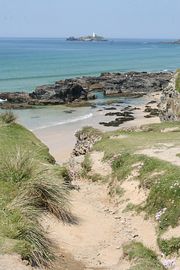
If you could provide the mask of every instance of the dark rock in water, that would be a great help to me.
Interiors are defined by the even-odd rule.
[[[124,123],[124,122],[131,121],[135,119],[134,116],[130,115],[131,116],[120,117],[115,119],[115,120],[108,122],[101,122],[98,124],[103,125],[109,127],[117,127]]]
[[[66,81],[61,81],[57,82],[53,85],[43,86],[37,87],[35,91],[29,94],[32,99],[42,100],[46,99],[47,100],[53,100],[57,101],[59,100],[64,102],[71,102],[77,99],[82,98],[87,99],[87,93],[83,88],[82,86],[76,83],[70,82],[72,81],[64,80]]]
[[[91,108],[97,108],[97,105],[95,104],[91,104]]]
[[[91,91],[102,91],[105,95],[114,96],[135,97],[139,97],[147,93],[157,91],[161,91],[166,88],[175,73],[169,72],[150,73],[144,72],[129,72],[127,73],[103,73],[97,77],[85,77],[70,79],[62,80],[58,81],[53,84],[40,86],[35,89],[32,93],[19,92],[13,93],[0,93],[0,99],[7,100],[7,102],[0,103],[0,107],[5,107],[4,103],[9,104],[8,106],[14,108],[14,104],[16,104],[16,107],[22,107],[38,105],[52,105],[65,104],[90,100],[95,99],[96,95]]]
[[[134,113],[132,112],[126,111],[124,112],[110,112],[105,114],[105,116],[113,116],[128,117],[130,116]]]
[[[66,110],[62,112],[64,112],[70,114],[76,111],[74,110]]]
[[[20,104],[29,102],[30,98],[28,93],[20,92],[2,92],[4,93],[0,93],[0,99],[7,100],[6,102],[3,102],[3,104],[7,103],[7,102],[16,104]]]

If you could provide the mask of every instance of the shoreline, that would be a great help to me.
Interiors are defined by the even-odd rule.
[[[155,108],[160,99],[161,92],[155,92],[146,95],[143,99],[144,104],[138,105],[136,106],[140,109],[134,111],[134,115],[135,119],[124,123],[117,127],[106,127],[98,123],[103,119],[107,119],[105,120],[110,121],[115,117],[111,116],[103,116],[108,112],[114,112],[114,110],[95,111],[93,114],[93,117],[89,118],[84,121],[80,121],[73,123],[62,125],[58,125],[32,131],[43,143],[47,145],[51,153],[54,157],[58,163],[62,164],[68,162],[76,142],[76,138],[75,135],[76,131],[86,126],[91,126],[105,132],[116,130],[123,128],[131,128],[131,127],[154,123],[159,123],[160,121],[159,117],[145,118],[144,116],[148,114],[144,112],[145,107],[149,101],[156,100],[156,104],[151,105]],[[119,108],[115,111],[118,112]],[[114,107],[113,103],[111,106]],[[137,98],[136,101],[137,103]]]

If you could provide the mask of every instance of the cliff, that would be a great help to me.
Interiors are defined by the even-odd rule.
[[[180,72],[178,69],[166,88],[164,90],[162,94],[161,101],[159,105],[160,111],[160,117],[161,121],[179,121],[180,119]]]

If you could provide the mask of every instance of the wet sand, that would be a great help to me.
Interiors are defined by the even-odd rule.
[[[136,105],[133,105],[141,109],[134,111],[135,120],[129,121],[124,123],[118,127],[106,127],[98,123],[104,121],[108,122],[115,119],[118,116],[104,116],[108,112],[117,112],[122,108],[120,107],[115,110],[100,110],[96,108],[92,111],[94,116],[83,121],[56,126],[50,127],[45,128],[33,131],[36,136],[44,143],[49,147],[51,153],[55,158],[57,162],[61,164],[67,162],[71,154],[76,141],[75,132],[85,126],[91,126],[99,129],[105,132],[115,130],[122,128],[136,126],[140,126],[145,124],[156,123],[160,123],[159,117],[147,118],[143,117],[148,113],[144,113],[145,106],[149,101],[154,100],[158,102],[160,97],[160,93],[152,93],[147,95],[144,99],[144,104],[137,105],[137,100],[135,100]],[[152,107],[157,105],[151,104]],[[113,103],[110,107],[114,107]]]

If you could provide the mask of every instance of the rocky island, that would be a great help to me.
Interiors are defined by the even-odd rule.
[[[103,73],[99,76],[87,76],[68,79],[57,81],[53,84],[38,86],[34,91],[30,93],[24,92],[6,92],[0,93],[0,99],[5,101],[0,103],[0,107],[5,109],[16,108],[28,108],[34,105],[53,105],[73,103],[79,103],[88,101],[96,98],[96,92],[98,91],[102,92],[106,96],[139,97],[146,94],[150,92],[161,91],[166,88],[175,73],[169,72],[159,72],[155,73],[141,72],[128,72],[126,73]]]
[[[104,38],[104,37],[96,35],[95,33],[91,34],[93,35],[83,36],[77,38],[73,36],[70,37],[65,40],[69,41],[106,41],[108,40]]]

